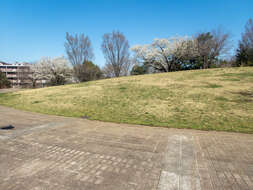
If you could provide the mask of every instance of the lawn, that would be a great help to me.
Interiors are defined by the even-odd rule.
[[[56,115],[75,117],[83,117],[95,120],[145,125],[208,130],[229,131],[249,133],[253,133],[253,67],[242,67],[240,68],[212,69],[204,70],[185,71],[166,73],[124,77],[89,82],[77,84],[28,90],[10,93],[0,94],[0,104],[24,110]]]

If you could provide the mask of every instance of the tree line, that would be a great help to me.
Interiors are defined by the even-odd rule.
[[[41,59],[25,69],[21,70],[22,74],[18,74],[21,76],[29,76],[19,78],[25,80],[29,79],[31,82],[33,87],[36,87],[38,83],[42,80],[47,81],[47,85],[62,85],[68,83],[82,82],[106,78],[125,76],[129,75],[132,62],[130,58],[129,47],[129,43],[124,34],[118,31],[113,31],[112,33],[108,33],[104,34],[103,39],[101,46],[101,49],[104,55],[106,62],[105,66],[101,69],[96,65],[92,61],[94,57],[93,50],[90,38],[83,34],[77,35],[79,34],[72,35],[66,32],[66,40],[64,45],[67,56],[67,59],[63,56],[59,57],[51,58],[46,57]]]
[[[253,23],[252,19],[249,19],[245,26],[245,30],[243,33],[235,55],[230,55],[232,46],[231,41],[231,37],[229,33],[224,31],[220,28],[208,32],[200,33],[192,37],[182,37],[178,36],[167,39],[154,39],[151,44],[143,45],[137,45],[131,48],[134,53],[136,63],[131,72],[133,75],[149,73],[150,72],[167,72],[194,69],[202,69],[222,67],[253,66]]]
[[[114,31],[103,35],[101,47],[106,62],[103,69],[93,63],[94,55],[91,41],[89,37],[83,34],[77,34],[73,35],[66,33],[65,49],[67,57],[43,58],[29,67],[28,70],[23,70],[23,78],[31,81],[33,87],[36,87],[37,81],[42,80],[46,80],[48,85],[59,85],[76,82],[82,82],[104,78],[118,77],[122,76],[143,74],[159,72],[168,72],[195,69],[205,69],[219,67],[253,66],[253,22],[250,18],[245,25],[245,29],[239,42],[235,55],[230,56],[232,47],[231,40],[231,35],[220,28],[211,31],[199,33],[191,37],[183,36],[177,36],[169,38],[159,39],[154,39],[151,44],[141,45],[136,45],[130,48],[128,41],[122,32],[118,31]]]
[[[198,69],[204,69],[222,67],[247,66],[253,66],[253,23],[252,19],[249,19],[245,26],[245,30],[240,41],[235,55],[230,56],[232,47],[231,35],[220,28],[211,31],[199,33],[191,37],[183,36],[177,36],[169,38],[159,39],[154,39],[151,44],[141,45],[136,45],[130,48],[127,40],[123,33],[116,31],[104,35],[101,47],[106,63],[97,77],[114,77],[125,76],[130,74],[134,75],[158,72],[167,72],[183,70]],[[83,76],[88,74],[80,71],[85,69],[85,62],[90,61],[93,56],[91,45],[91,43],[88,36],[81,35],[79,36],[72,36],[67,33],[65,46],[68,57],[74,68],[76,68],[75,75]],[[132,56],[130,56],[130,49],[132,52]],[[82,46],[79,45],[81,41]],[[82,59],[79,58],[83,55]]]

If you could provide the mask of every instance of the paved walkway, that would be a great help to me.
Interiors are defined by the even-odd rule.
[[[221,189],[226,190],[253,189],[253,135],[217,132],[205,132],[201,131],[160,128],[108,123],[78,119],[59,117],[26,112],[0,106],[0,127],[12,125],[15,129],[5,130],[0,130],[0,190],[35,190],[44,189],[61,190],[65,189],[110,190],[183,190],[199,189],[206,190],[210,189],[215,190]]]

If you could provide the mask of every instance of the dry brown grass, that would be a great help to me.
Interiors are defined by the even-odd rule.
[[[92,119],[107,121],[131,123],[148,125],[209,130],[218,130],[248,132],[253,132],[253,67],[243,67],[241,68],[211,69],[205,70],[184,71],[178,72],[147,75],[116,78],[89,82],[85,83],[39,89],[29,90],[4,94],[0,96],[0,103],[4,105],[26,110],[50,114],[79,117],[86,116]]]

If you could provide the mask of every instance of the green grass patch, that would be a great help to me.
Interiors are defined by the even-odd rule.
[[[221,88],[222,86],[223,85],[216,84],[212,84],[208,83],[205,87],[204,85],[205,88]]]
[[[216,99],[214,100],[224,102],[226,102],[230,100],[225,97],[221,96],[218,96],[214,98]]]
[[[220,75],[220,76],[227,77],[237,77],[243,79],[244,78],[253,77],[253,73],[251,72],[241,72],[239,73],[225,73]]]

